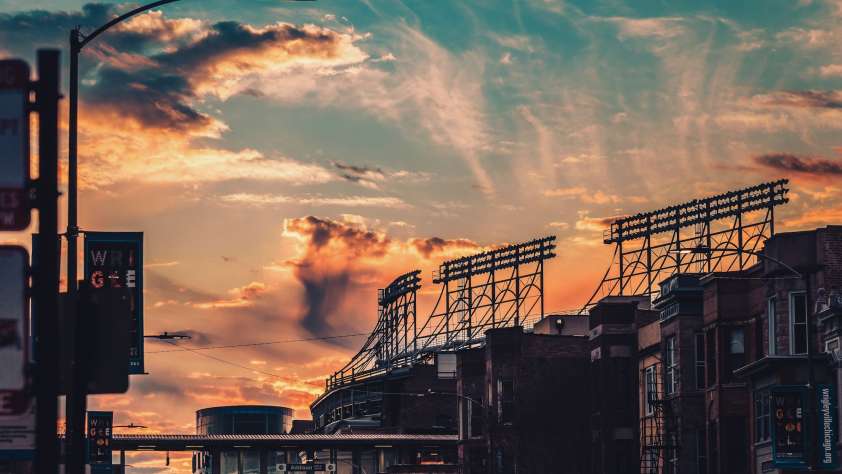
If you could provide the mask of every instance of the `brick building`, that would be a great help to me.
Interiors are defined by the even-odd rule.
[[[655,420],[649,422],[661,428],[657,436],[650,435],[651,427],[641,425],[642,433],[641,467],[653,466],[656,452],[660,460],[661,471],[643,469],[644,472],[703,474],[707,468],[704,408],[705,370],[702,292],[698,274],[677,274],[660,283],[660,295],[654,302],[654,309],[658,311],[658,347],[659,363],[646,366],[642,375],[644,399],[644,414]],[[661,449],[647,448],[647,444]]]
[[[597,303],[589,312],[590,334],[589,338],[590,362],[590,413],[591,468],[594,473],[619,474],[639,472],[640,449],[639,444],[639,374],[637,326],[657,319],[657,314],[648,308],[648,298],[607,297]]]
[[[839,295],[842,290],[842,226],[830,226],[810,231],[778,234],[766,242],[765,258],[758,266],[757,274],[763,276],[750,296],[755,327],[751,362],[736,371],[747,383],[747,392],[751,398],[749,431],[751,435],[749,464],[752,472],[782,473],[813,468],[826,469],[838,464],[839,448],[837,432],[828,436],[819,417],[822,413],[821,394],[824,389],[829,411],[839,406],[839,323],[842,312]],[[839,412],[836,408],[836,419],[838,424]]]
[[[460,458],[464,474],[556,473],[589,474],[588,439],[580,435],[588,430],[587,408],[589,396],[587,380],[588,372],[588,344],[582,317],[561,318],[556,316],[547,318],[531,332],[525,332],[519,327],[496,329],[486,332],[486,347],[458,352],[457,391],[460,401]],[[564,321],[570,321],[570,328],[564,329]]]

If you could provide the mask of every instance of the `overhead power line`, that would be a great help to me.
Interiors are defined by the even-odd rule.
[[[251,367],[243,365],[220,358],[207,354],[202,353],[197,350],[188,348],[182,348],[176,351],[187,351],[195,353],[197,355],[222,363],[253,372],[255,372],[283,380],[288,380],[292,377],[287,376],[283,376],[269,372],[264,371]],[[177,345],[176,343],[165,339],[165,342],[172,345]],[[169,351],[170,353],[177,350]]]
[[[248,347],[281,344],[303,342],[329,340],[369,335],[369,333],[353,333],[349,334],[318,337],[272,341],[249,343],[227,345],[207,346],[203,347],[189,348],[177,345],[178,349],[174,349],[154,351],[145,351],[146,354],[166,353],[188,351],[200,351],[220,349]],[[164,342],[172,342],[170,341],[161,341]]]

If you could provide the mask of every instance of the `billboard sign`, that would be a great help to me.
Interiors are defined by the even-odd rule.
[[[85,232],[85,279],[93,292],[102,289],[123,288],[128,289],[130,319],[129,326],[129,374],[144,374],[143,301],[143,269],[142,264],[143,232]]]
[[[807,440],[805,422],[807,388],[800,386],[779,386],[771,389],[772,419],[772,445],[773,461],[776,467],[793,468],[807,466]]]
[[[113,412],[107,411],[89,411],[87,419],[88,457],[90,465],[100,464],[111,465],[112,461],[112,446]]]
[[[32,459],[35,442],[35,410],[26,370],[29,360],[28,310],[27,297],[29,256],[24,248],[15,246],[0,246],[0,368],[0,448],[0,460],[17,460]]]
[[[20,60],[2,60],[0,64],[0,231],[25,229],[29,225],[31,216],[27,192],[29,177],[29,125],[28,106],[30,70],[27,64]]]
[[[25,394],[27,385],[26,368],[28,361],[28,308],[27,299],[29,255],[23,247],[11,246],[0,246],[0,367],[4,368],[0,372],[0,415],[16,415],[25,412],[28,405]]]
[[[836,386],[820,384],[817,387],[817,402],[819,418],[817,425],[818,453],[817,466],[822,469],[835,469],[839,467],[838,458],[838,454],[836,448],[836,442],[838,435],[837,405]]]

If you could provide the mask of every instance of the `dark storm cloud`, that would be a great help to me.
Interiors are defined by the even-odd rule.
[[[122,114],[128,115],[146,127],[167,129],[177,131],[200,130],[210,127],[213,123],[213,119],[195,109],[189,104],[195,98],[195,94],[189,82],[183,76],[163,74],[158,70],[145,70],[129,72],[114,68],[103,68],[95,85],[89,88],[86,97],[87,103],[116,109]]]
[[[835,176],[842,175],[842,163],[821,158],[808,157],[804,157],[786,153],[773,153],[753,157],[756,163],[766,167],[781,171],[792,172],[814,175],[819,177],[831,175]]]
[[[63,47],[67,45],[70,30],[77,26],[89,31],[109,21],[115,14],[114,5],[108,4],[90,3],[83,6],[81,11],[69,12],[38,10],[0,14],[0,45],[14,53],[27,56],[32,54],[36,49],[44,47]]]
[[[355,165],[348,164],[340,162],[334,161],[332,163],[334,167],[348,174],[358,176],[363,176],[371,174],[376,174],[382,176],[386,176],[382,169],[378,167],[374,167]]]
[[[213,119],[193,106],[198,99],[197,89],[210,81],[232,79],[219,74],[242,74],[267,66],[262,54],[281,61],[294,56],[331,57],[336,51],[341,37],[333,31],[314,28],[300,28],[293,25],[279,24],[258,28],[232,21],[219,22],[208,26],[195,21],[191,28],[200,28],[202,33],[179,31],[178,20],[152,18],[144,24],[122,23],[86,47],[80,57],[81,97],[84,102],[126,117],[145,128],[211,134],[218,132]],[[71,29],[79,25],[83,33],[90,33],[117,15],[127,10],[130,6],[90,3],[75,12],[37,10],[0,14],[0,45],[14,53],[28,58],[37,47],[65,47]]]
[[[410,242],[420,254],[427,258],[434,254],[441,253],[450,249],[474,249],[479,248],[479,245],[472,241],[467,239],[445,239],[438,237],[432,237],[425,239],[412,239]]]
[[[385,255],[390,241],[385,235],[363,229],[341,222],[310,216],[287,220],[285,230],[305,238],[307,247],[303,257],[293,263],[294,274],[303,287],[305,308],[301,321],[301,326],[316,336],[334,335],[336,329],[332,322],[337,321],[338,311],[354,287],[353,276],[357,270],[354,266],[354,259],[360,257],[381,257]],[[354,341],[339,340],[331,341],[340,344],[348,344]]]
[[[318,48],[320,44],[329,45],[337,42],[338,38],[337,34],[328,34],[324,32],[309,32],[291,25],[280,25],[260,30],[256,30],[238,22],[226,21],[212,24],[209,34],[200,40],[171,52],[158,55],[154,58],[164,66],[189,72],[203,67],[217,59],[241,52],[245,53],[254,52],[271,46],[285,44],[297,40],[302,44]]]
[[[332,242],[338,242],[356,254],[369,254],[377,256],[385,255],[386,248],[390,241],[388,237],[376,232],[363,229],[344,223],[312,216],[302,218],[290,219],[285,226],[287,230],[309,237],[307,256],[313,255]]]
[[[797,107],[838,109],[842,108],[842,94],[835,91],[809,91],[782,91],[771,94],[767,99],[769,104]]]
[[[346,298],[351,284],[351,273],[350,268],[326,274],[320,274],[304,270],[295,273],[304,288],[306,310],[301,322],[302,327],[316,336],[325,336],[334,334],[334,329],[329,320],[337,311]],[[341,343],[346,342],[341,340],[335,340]]]
[[[348,164],[341,162],[333,161],[331,165],[339,171],[339,177],[347,181],[376,188],[378,187],[376,181],[382,181],[386,179],[386,174],[382,168]]]

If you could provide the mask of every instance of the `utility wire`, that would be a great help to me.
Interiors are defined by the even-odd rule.
[[[279,379],[288,381],[291,377],[283,376],[269,372],[264,371],[232,362],[227,360],[223,359],[207,354],[202,353],[194,349],[186,348],[182,348],[178,351],[187,351],[195,353],[197,355],[204,357],[229,365],[250,371],[259,373]],[[178,345],[174,342],[165,340],[163,342],[176,346]]]
[[[222,349],[248,347],[303,342],[329,340],[370,335],[370,332],[361,332],[339,335],[318,337],[272,341],[249,343],[226,345],[208,346],[204,347],[188,348],[181,346],[177,349],[150,351],[145,351],[145,354],[169,353],[187,351],[201,351]],[[545,315],[557,314],[570,315],[578,309],[565,309],[557,310],[545,311]],[[523,318],[528,318],[540,313],[532,313],[534,314],[524,315]],[[161,342],[170,342],[165,340]]]
[[[177,349],[162,350],[156,351],[145,351],[146,354],[166,353],[186,351],[200,351],[220,349],[247,347],[292,343],[313,341],[328,340],[369,335],[371,333],[355,333],[340,335],[295,339],[249,343],[201,347],[195,348],[188,348],[181,346]],[[170,341],[161,341],[164,342],[172,342]]]

